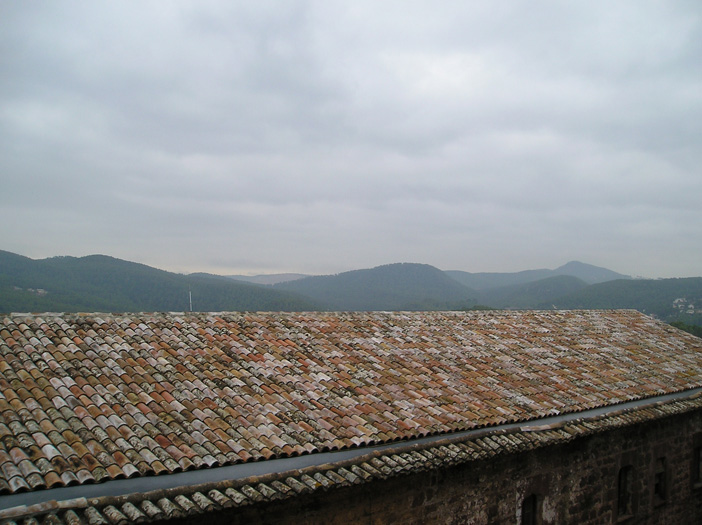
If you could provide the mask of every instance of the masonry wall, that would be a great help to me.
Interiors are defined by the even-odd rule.
[[[207,516],[208,523],[283,525],[288,523],[341,525],[358,524],[521,524],[522,502],[528,495],[536,494],[537,524],[691,524],[702,523],[702,483],[695,481],[695,447],[702,447],[702,411],[610,431],[564,444],[518,454],[504,455],[489,461],[484,461],[305,496],[272,504],[258,505]],[[625,515],[621,515],[618,502],[620,469],[626,466],[632,467],[628,485],[631,494]]]

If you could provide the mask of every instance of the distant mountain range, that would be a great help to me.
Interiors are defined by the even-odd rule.
[[[191,308],[196,311],[429,310],[448,310],[480,308],[556,309],[634,308],[665,320],[702,325],[702,278],[646,280],[636,279],[602,268],[579,262],[571,262],[553,270],[543,269],[509,273],[472,273],[460,271],[443,271],[426,264],[400,263],[324,276],[303,276],[299,274],[281,274],[267,278],[235,276],[228,277],[205,274],[181,275],[102,255],[83,257],[59,257],[37,260],[0,250],[0,312],[89,312],[186,311]]]
[[[476,290],[482,290],[498,288],[513,285],[519,285],[559,276],[569,276],[577,278],[587,284],[593,284],[620,279],[631,279],[631,277],[603,268],[575,261],[572,261],[554,270],[544,269],[528,270],[512,273],[472,273],[461,271],[446,271],[447,274],[463,284]]]
[[[309,277],[274,285],[273,289],[291,291],[309,298],[319,303],[327,310],[439,310],[469,308],[475,305],[477,301],[475,291],[454,280],[444,272],[432,266],[423,264],[398,263],[364,270],[351,271],[335,275]]]
[[[301,279],[306,277],[310,277],[309,275],[296,273],[281,273],[277,274],[264,274],[251,276],[241,275],[227,275],[226,277],[233,279],[251,283],[269,285]]]
[[[289,292],[237,281],[223,277],[204,274],[182,275],[160,270],[144,265],[101,255],[82,257],[56,257],[40,260],[35,260],[0,250],[0,312],[45,312],[92,312],[189,311],[191,296],[193,309],[198,311],[255,310],[297,311],[318,309],[318,305],[308,299]]]

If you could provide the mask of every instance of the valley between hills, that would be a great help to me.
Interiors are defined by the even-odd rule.
[[[111,312],[192,311],[394,311],[498,309],[634,309],[689,329],[702,328],[702,277],[666,279],[637,279],[589,264],[573,261],[555,269],[526,270],[512,273],[473,273],[456,270],[444,271],[428,264],[399,263],[329,275],[313,276],[290,274],[255,276],[223,276],[199,273],[186,275],[169,272],[103,255],[80,257],[56,257],[37,260],[0,250],[0,312]]]

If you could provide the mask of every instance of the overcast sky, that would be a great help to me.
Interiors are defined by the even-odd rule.
[[[382,1],[139,1],[97,2],[0,2],[0,248],[34,258],[101,253],[177,272],[327,274],[397,262],[424,262],[445,270],[504,271],[556,267],[574,259],[633,275],[663,277],[702,276],[702,2],[696,0],[440,2]]]

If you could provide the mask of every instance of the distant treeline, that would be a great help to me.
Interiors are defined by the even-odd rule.
[[[111,312],[186,311],[190,309],[190,295],[194,311],[294,311],[465,310],[481,308],[524,309],[635,309],[656,317],[697,335],[702,326],[702,277],[679,279],[639,280],[586,264],[573,262],[553,270],[533,270],[515,273],[472,274],[455,271],[446,272],[425,264],[401,263],[331,275],[307,277],[273,285],[254,284],[216,275],[201,274],[181,275],[126,261],[100,255],[79,258],[63,257],[35,260],[0,250],[0,312]]]
[[[698,325],[693,325],[689,324],[679,321],[674,321],[669,324],[675,327],[692,334],[698,337],[702,337],[702,326]]]

